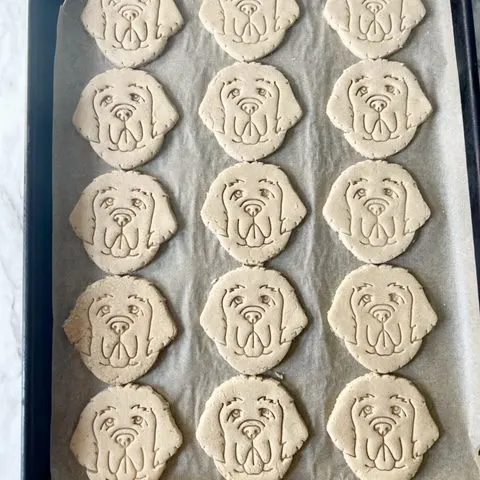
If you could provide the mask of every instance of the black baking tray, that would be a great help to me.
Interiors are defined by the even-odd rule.
[[[61,0],[29,0],[28,104],[27,108],[28,136],[26,163],[25,214],[24,307],[23,368],[23,421],[22,480],[45,480],[50,478],[50,447],[52,336],[53,315],[52,306],[52,151],[53,75],[57,21]],[[452,0],[455,39],[462,103],[473,228],[478,278],[480,278],[480,91],[471,0]]]

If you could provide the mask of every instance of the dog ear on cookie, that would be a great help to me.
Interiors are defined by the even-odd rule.
[[[302,111],[300,106],[294,95],[293,91],[289,82],[280,72],[274,72],[275,80],[275,84],[279,91],[276,132],[278,133],[286,131],[298,122],[302,115]]]
[[[223,200],[223,193],[226,187],[226,185],[223,178],[217,178],[211,185],[204,203],[201,210],[201,217],[205,225],[216,234],[224,236],[227,236],[227,231],[228,221],[227,212]]]
[[[303,329],[307,326],[308,319],[303,309],[293,288],[291,287],[286,289],[280,289],[280,292],[283,298],[284,306],[282,318],[281,338],[280,340],[281,344],[290,342],[300,334]]]
[[[216,342],[225,345],[226,339],[226,322],[225,313],[223,307],[223,298],[227,292],[220,280],[214,285],[209,294],[204,308],[200,317],[200,323],[203,328],[209,337]]]
[[[416,394],[410,401],[415,411],[414,416],[413,433],[412,437],[413,445],[413,458],[422,457],[439,437],[439,431],[429,411],[425,401],[423,398],[419,398],[419,394]]]
[[[303,220],[307,213],[305,206],[291,185],[287,177],[282,171],[277,169],[277,171],[275,175],[277,183],[282,192],[281,217],[281,233],[290,232]]]
[[[353,127],[354,113],[352,105],[349,98],[349,90],[353,81],[350,74],[349,76],[344,72],[334,85],[332,93],[328,101],[326,112],[328,116],[334,125],[345,133],[353,132]]]
[[[351,215],[349,206],[347,202],[346,196],[349,185],[349,180],[344,180],[340,177],[334,184],[323,208],[323,215],[329,224],[336,232],[348,235],[351,235]]]
[[[338,396],[333,410],[327,422],[327,431],[333,442],[343,453],[351,456],[355,456],[355,440],[356,436],[355,431],[355,427],[352,420],[351,411],[356,401],[350,397],[351,393],[346,389]]]
[[[155,354],[165,346],[172,339],[176,336],[177,330],[167,306],[165,299],[156,294],[151,296],[149,302],[152,309],[152,314],[151,325],[148,340],[148,344],[147,355]]]
[[[209,86],[199,108],[199,115],[204,123],[211,131],[219,133],[224,133],[225,121],[225,110],[221,98],[221,92],[225,85],[225,81],[221,71],[215,78],[212,85]]]
[[[70,224],[78,237],[83,241],[89,244],[93,244],[93,241],[95,229],[95,216],[93,208],[93,204],[95,197],[98,193],[98,188],[93,184],[96,182],[92,182],[83,192],[69,217]]]
[[[199,16],[203,24],[207,27],[212,31],[217,33],[224,34],[225,30],[224,28],[225,22],[224,11],[221,5],[220,0],[204,0],[200,8]]]
[[[169,202],[169,198],[159,183],[159,182],[152,178],[148,182],[148,187],[154,206],[152,214],[152,220],[150,233],[147,246],[149,248],[162,243],[173,236],[176,232],[178,227],[177,222]],[[142,180],[147,188],[147,179]]]
[[[81,18],[83,24],[86,30],[95,38],[101,39],[105,39],[105,33],[106,21],[104,12],[102,6],[102,0],[88,0],[87,4],[85,8],[82,13]]]
[[[167,37],[176,32],[181,28],[184,22],[181,14],[178,8],[173,0],[161,0],[158,13],[157,27],[156,37],[159,38],[166,36]]]
[[[98,143],[99,141],[99,122],[97,114],[95,110],[94,101],[97,94],[97,89],[94,81],[91,81],[85,88],[82,93],[73,116],[73,123],[79,133],[88,141]]]
[[[406,69],[402,72],[402,76],[407,88],[407,129],[416,127],[425,121],[432,111],[432,106],[423,92],[419,83],[412,73]]]
[[[276,31],[288,28],[296,21],[300,14],[300,10],[298,5],[295,0],[277,0],[276,17],[276,23],[275,27]]]
[[[426,13],[425,8],[421,0],[403,0],[402,17],[401,27],[402,31],[407,29],[411,29],[415,27],[424,17]]]
[[[196,432],[196,437],[198,442],[208,455],[215,460],[221,462],[225,462],[225,437],[220,422],[220,413],[225,404],[213,398],[210,398],[200,419]]]
[[[91,352],[92,328],[88,317],[89,309],[92,299],[90,295],[86,292],[79,297],[74,308],[69,317],[65,322],[63,327],[66,335],[70,343],[81,353],[89,356]]]
[[[427,298],[423,287],[416,281],[408,287],[411,291],[413,300],[412,311],[412,321],[411,328],[412,326],[411,340],[412,342],[420,340],[428,334],[436,324],[438,319],[437,315]]]
[[[282,451],[281,456],[282,460],[293,457],[296,452],[300,449],[308,437],[308,430],[302,418],[298,412],[292,399],[289,399],[280,403],[283,410],[283,425],[282,432],[288,432],[288,436],[282,437]]]
[[[422,226],[430,216],[430,209],[424,200],[422,195],[417,185],[413,180],[402,182],[406,192],[405,223],[405,234],[414,232]]]
[[[324,17],[332,28],[339,29],[343,30],[349,32],[350,12],[349,6],[347,0],[327,0],[323,13]]]
[[[333,332],[340,338],[346,342],[356,344],[356,330],[357,324],[355,314],[351,306],[351,301],[354,290],[345,285],[341,284],[335,294],[332,304],[328,313],[328,321]],[[348,314],[346,311],[345,306],[348,305]]]

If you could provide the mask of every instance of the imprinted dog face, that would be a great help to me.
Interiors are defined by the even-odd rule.
[[[228,154],[237,160],[257,160],[274,152],[282,143],[288,129],[295,125],[301,116],[301,111],[287,80],[280,72],[273,67],[254,63],[237,63],[220,71],[210,84],[200,107],[199,114],[205,124],[215,135],[218,141]]]
[[[122,384],[130,382],[143,375],[154,363],[160,350],[175,336],[176,330],[164,300],[153,286],[142,278],[128,277],[108,277],[93,284],[81,295],[64,327],[70,342],[75,345],[87,367],[100,379],[111,384]]]
[[[204,0],[200,10],[200,18],[208,30],[214,34],[217,41],[225,51],[239,61],[251,61],[263,57],[278,47],[289,27],[295,22],[299,15],[299,7],[295,0]]]
[[[207,403],[197,430],[197,438],[202,447],[214,460],[217,468],[224,477],[236,480],[245,480],[261,474],[262,480],[271,480],[281,478],[288,468],[295,452],[302,446],[308,435],[304,424],[287,392],[276,381],[252,377],[239,376],[229,380],[216,389]]]
[[[354,472],[367,480],[377,478],[380,474],[389,475],[398,480],[406,480],[413,477],[420,465],[424,454],[437,439],[439,432],[428,411],[425,401],[416,388],[405,379],[384,375],[368,374],[353,381],[340,393],[327,425],[327,429],[336,446],[343,451],[345,459]]]
[[[73,122],[80,134],[87,140],[100,157],[112,166],[127,169],[136,167],[152,159],[160,149],[165,135],[178,120],[178,114],[165,94],[161,85],[152,77],[144,72],[125,69],[123,70],[111,70],[94,77],[84,90],[74,115]]]
[[[335,182],[323,210],[324,217],[332,228],[339,233],[340,238],[347,248],[361,260],[373,263],[382,263],[392,259],[404,252],[411,242],[416,230],[422,226],[430,216],[430,211],[412,177],[400,166],[380,161],[363,161],[345,170]]]
[[[275,366],[284,358],[293,340],[306,326],[307,318],[292,287],[282,275],[275,271],[258,268],[241,267],[221,277],[213,287],[201,316],[200,321],[207,334],[214,340],[219,351],[232,367],[245,374],[259,374]]]
[[[83,241],[88,254],[97,265],[105,271],[116,274],[129,273],[143,266],[154,258],[160,245],[176,232],[176,222],[170,208],[166,194],[156,180],[151,177],[133,172],[113,172],[96,178],[85,190],[70,217],[71,224],[77,234]]]
[[[86,29],[95,39],[99,48],[111,62],[120,67],[137,67],[147,63],[157,57],[166,45],[168,38],[179,30],[183,24],[183,19],[173,0],[89,0],[82,14],[82,21]]]
[[[336,83],[327,106],[327,113],[332,122],[345,133],[345,137],[355,149],[368,158],[383,158],[396,153],[406,147],[412,139],[418,126],[426,119],[431,112],[432,108],[413,75],[403,64],[382,60],[370,61],[366,60],[358,63],[345,71]]]
[[[422,19],[425,15],[425,9],[420,0],[328,0],[325,7],[324,16],[331,27],[335,29],[347,47],[356,55],[362,58],[377,58],[386,56],[396,51],[402,47],[409,36],[411,31]]]
[[[287,243],[292,230],[304,217],[306,213],[305,208],[291,186],[286,176],[278,167],[256,163],[236,165],[227,169],[220,174],[211,186],[201,213],[203,221],[218,237],[222,246],[228,250],[230,254],[243,263],[252,264],[262,263],[279,253]]]
[[[423,289],[417,280],[406,270],[383,265],[378,267],[370,265],[359,268],[347,276],[338,288],[331,308],[328,314],[328,320],[333,330],[344,342],[350,352],[365,367],[382,373],[394,371],[403,366],[414,357],[421,345],[423,337],[429,333],[437,321],[437,317],[428,300]]]
[[[97,480],[108,478],[116,480],[134,480],[138,478],[149,480],[158,480],[165,467],[165,463],[181,445],[182,438],[170,413],[168,403],[149,387],[142,387],[135,385],[128,385],[124,387],[112,387],[95,396],[83,411],[71,441],[71,448],[81,465],[85,467],[90,479]]]

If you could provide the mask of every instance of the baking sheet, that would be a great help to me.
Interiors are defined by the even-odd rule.
[[[474,480],[480,477],[474,458],[480,444],[480,328],[460,100],[449,2],[425,1],[429,16],[412,33],[406,47],[389,58],[404,62],[416,74],[436,111],[418,131],[413,143],[391,160],[407,167],[419,185],[433,215],[406,253],[390,263],[410,269],[423,285],[439,316],[439,323],[426,338],[417,357],[397,373],[413,381],[426,398],[442,436],[425,456],[418,480]],[[332,86],[345,68],[358,61],[344,46],[322,18],[323,0],[299,0],[302,16],[287,35],[281,48],[261,61],[278,67],[289,79],[304,111],[304,118],[287,136],[284,146],[265,161],[282,166],[309,210],[307,218],[292,236],[287,249],[267,265],[284,273],[296,288],[310,319],[309,327],[297,338],[285,360],[270,375],[282,379],[308,426],[311,438],[295,457],[287,477],[293,479],[338,480],[355,478],[324,430],[338,392],[351,380],[366,373],[329,329],[325,316],[336,288],[347,273],[360,266],[324,221],[320,213],[331,185],[344,168],[361,160],[324,113]],[[137,273],[155,282],[166,296],[180,331],[176,340],[162,352],[154,369],[138,382],[151,385],[169,400],[185,443],[169,462],[163,477],[167,480],[206,480],[222,478],[196,442],[194,432],[205,403],[215,387],[236,373],[221,357],[199,324],[199,316],[210,288],[211,281],[238,266],[201,222],[199,214],[207,189],[219,172],[234,163],[223,151],[209,130],[200,123],[197,111],[209,80],[221,69],[234,61],[222,51],[197,18],[200,1],[176,0],[187,24],[169,43],[161,58],[144,68],[162,82],[181,115],[181,122],[169,133],[158,157],[139,170],[157,176],[170,194],[180,226],[179,232],[162,248],[155,262]],[[112,67],[79,22],[85,0],[71,0],[62,8],[59,20],[55,78],[54,175],[54,335],[52,449],[52,479],[58,480],[87,478],[67,446],[81,410],[92,396],[106,387],[88,371],[62,332],[62,324],[84,287],[104,275],[90,260],[68,224],[69,215],[83,189],[96,176],[111,170],[75,131],[70,121],[82,89],[93,76]]]

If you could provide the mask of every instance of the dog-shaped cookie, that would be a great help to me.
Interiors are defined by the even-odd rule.
[[[135,168],[149,161],[159,152],[165,136],[177,122],[179,117],[177,112],[165,93],[162,86],[150,75],[144,72],[128,69],[108,71],[95,76],[84,89],[73,117],[73,123],[79,133],[88,141],[95,152],[111,166],[124,169]]]
[[[224,478],[231,480],[279,480],[284,476],[292,461],[294,454],[302,447],[308,436],[306,427],[287,391],[275,380],[258,377],[237,376],[225,382],[213,392],[200,419],[196,435],[198,441],[207,454],[213,459],[218,470]]]
[[[282,73],[273,67],[256,63],[236,63],[221,70],[210,83],[199,110],[199,114],[203,122],[214,134],[218,142],[230,156],[239,161],[248,161],[257,160],[269,155],[278,149],[282,143],[288,130],[301,119],[302,112],[289,83]]]
[[[392,155],[403,149],[411,142],[419,125],[425,121],[432,111],[432,107],[413,74],[402,63],[383,60],[364,60],[346,69],[335,84],[327,106],[327,114],[334,125],[344,132],[345,138],[359,153],[368,158],[379,159]]]
[[[97,266],[106,272],[119,275],[130,273],[144,266],[154,258],[160,246],[176,232],[177,225],[166,194],[160,184],[152,177],[134,172],[126,172],[116,171],[99,176],[86,187],[70,216],[70,223],[76,234],[82,241],[87,253]]]
[[[171,414],[167,401],[150,387],[131,384],[124,386],[110,387],[93,397],[83,411],[71,439],[70,447],[78,461],[85,469],[90,480],[133,480],[137,479],[158,480],[165,468],[167,460],[174,455],[182,443],[182,436]]]
[[[220,354],[234,368],[243,374],[257,374],[265,372],[280,363],[289,350],[291,343],[307,325],[308,320],[293,288],[285,278],[278,272],[257,267],[242,267],[226,274],[216,281],[210,293],[200,318],[200,323],[209,337],[214,340]]]
[[[324,17],[332,28],[336,30],[346,47],[355,55],[361,58],[367,58],[374,59],[384,57],[400,49],[407,40],[412,30],[425,16],[425,7],[420,0],[327,0],[324,11]]]
[[[350,353],[366,368],[381,373],[393,372],[408,363],[417,353],[422,343],[422,339],[430,332],[437,322],[437,316],[429,302],[421,285],[407,270],[386,265],[377,266],[366,265],[349,274],[339,286],[328,314],[328,320],[332,329],[338,337],[342,339]]]
[[[224,248],[237,260],[246,264],[260,264],[277,255],[286,245],[294,228],[302,221],[306,214],[305,207],[293,189],[287,177],[281,169],[275,166],[255,162],[238,164],[221,172],[211,185],[201,212],[202,221],[217,237]]]
[[[327,430],[334,443],[343,453],[346,462],[360,480],[410,480],[419,468],[424,455],[439,437],[439,432],[428,410],[425,400],[413,384],[405,379],[393,376],[371,373],[356,379],[347,385],[338,397],[327,424]]]
[[[399,165],[382,161],[373,161],[369,160],[355,164],[344,171],[334,183],[323,209],[323,216],[333,230],[337,232],[344,245],[360,260],[370,263],[384,263],[403,253],[411,243],[417,230],[424,225],[430,216],[430,210],[423,198],[415,182],[408,172]]]
[[[176,335],[176,329],[164,299],[153,285],[144,279],[135,277],[126,276],[122,277],[108,277],[91,284],[78,298],[74,308],[64,325],[65,332],[69,340],[76,348],[86,366],[101,380],[110,384],[123,384],[128,383],[142,376],[152,367],[161,349],[167,345]]]
[[[95,40],[102,53],[117,67],[139,67],[155,59],[163,50],[170,36],[176,33],[183,26],[183,19],[173,0],[89,0],[82,14],[82,22],[87,31]]]
[[[204,0],[200,9],[200,18],[207,29],[214,34],[216,40],[225,51],[237,60],[242,61],[250,61],[258,59],[270,53],[280,45],[287,31],[297,19],[300,13],[298,5],[295,0]]]

